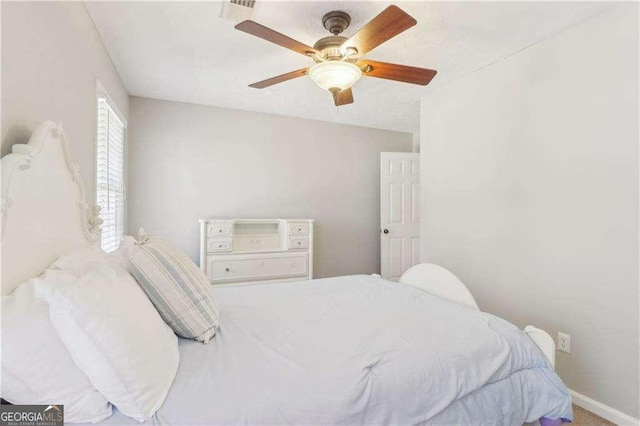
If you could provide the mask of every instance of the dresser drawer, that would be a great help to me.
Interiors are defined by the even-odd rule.
[[[207,236],[217,238],[231,237],[232,231],[232,225],[230,221],[216,221],[208,224],[207,231]]]
[[[232,238],[220,238],[222,239],[214,238],[209,238],[207,241],[207,252],[224,252],[231,251],[232,247]]]
[[[289,237],[288,242],[288,249],[290,250],[303,249],[307,249],[309,246],[309,238],[305,236],[301,236],[303,237]]]
[[[275,257],[256,257],[240,259],[232,257],[226,259],[219,257],[209,258],[207,264],[208,277],[213,282],[218,282],[244,280],[270,279],[291,277],[308,275],[308,259],[307,255],[299,256]]]
[[[309,223],[303,222],[293,222],[288,224],[288,234],[291,235],[308,235],[309,233]]]

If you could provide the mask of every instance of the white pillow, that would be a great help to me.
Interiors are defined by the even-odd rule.
[[[112,414],[111,404],[97,391],[83,371],[76,366],[69,352],[57,334],[50,320],[47,303],[37,298],[34,293],[34,282],[39,281],[48,287],[76,279],[59,271],[23,283],[11,295],[2,297],[2,397],[13,404],[64,404],[65,422],[78,423],[97,422],[106,418]]]
[[[123,268],[129,272],[129,262],[128,253],[131,247],[135,246],[135,239],[130,236],[126,236],[121,242],[119,248],[113,252],[107,253],[98,246],[91,246],[60,257],[50,266],[50,269],[63,271],[76,277],[80,277],[88,273],[98,267],[106,264],[110,266]]]
[[[60,257],[51,265],[49,269],[63,271],[75,277],[79,277],[85,274],[98,265],[104,263],[107,258],[108,254],[98,246],[90,246],[85,249],[77,250],[66,255]]]
[[[151,303],[132,277],[124,270],[107,266],[100,266],[65,287],[55,288],[53,292],[47,295],[50,316],[56,330],[77,364],[101,393],[124,414],[140,421],[148,419],[160,408],[174,379],[179,361],[177,337],[163,321]]]

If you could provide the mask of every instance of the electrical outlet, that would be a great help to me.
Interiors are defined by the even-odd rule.
[[[571,351],[571,336],[567,334],[559,332],[558,333],[557,344],[557,348],[558,350],[563,352],[570,353]]]

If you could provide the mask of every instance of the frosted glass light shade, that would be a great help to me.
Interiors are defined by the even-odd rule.
[[[337,89],[341,91],[349,88],[361,78],[362,72],[358,66],[348,62],[332,61],[318,63],[309,69],[309,76],[318,86],[326,90]]]

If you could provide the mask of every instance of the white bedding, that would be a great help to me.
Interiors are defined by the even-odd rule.
[[[208,345],[180,339],[180,364],[176,378],[163,406],[147,423],[165,425],[254,424],[480,424],[515,425],[543,418],[572,420],[571,401],[566,388],[540,352],[524,333],[509,323],[494,316],[461,306],[408,286],[369,276],[349,276],[305,282],[217,288],[215,294],[221,310],[221,329]],[[134,424],[133,420],[114,410],[115,414],[99,424]]]

